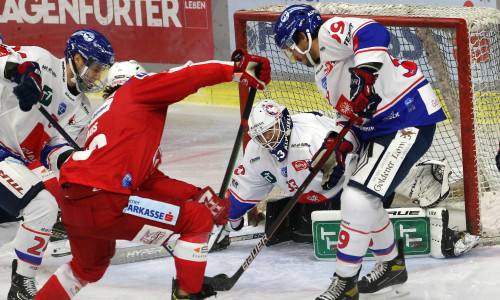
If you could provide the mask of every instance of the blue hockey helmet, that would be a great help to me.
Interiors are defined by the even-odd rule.
[[[74,74],[72,81],[76,83],[79,90],[86,93],[93,93],[101,91],[104,87],[106,83],[106,72],[114,61],[114,51],[110,42],[100,33],[91,29],[80,29],[71,35],[67,42],[67,46],[65,50],[65,57],[69,60],[71,69]],[[75,64],[74,59],[76,54],[81,55],[86,65],[79,71]]]
[[[281,14],[275,24],[274,35],[275,42],[287,59],[294,63],[296,62],[291,51],[296,50],[300,53],[307,55],[310,62],[314,65],[316,65],[311,59],[309,54],[312,44],[312,40],[311,36],[315,31],[323,22],[319,12],[311,6],[306,4],[300,5],[292,5],[286,8]],[[298,30],[306,34],[309,40],[309,48],[305,51],[301,51],[297,46],[293,38],[294,35]]]
[[[270,99],[264,99],[256,104],[253,108],[248,120],[249,130],[248,132],[251,138],[258,144],[266,149],[280,162],[286,158],[288,152],[289,142],[289,137],[293,125],[292,120],[286,107]]]

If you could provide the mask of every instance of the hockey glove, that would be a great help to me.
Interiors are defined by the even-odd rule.
[[[353,144],[347,140],[343,139],[340,143],[337,153],[331,155],[327,160],[321,169],[323,173],[322,186],[323,190],[330,190],[337,185],[344,172],[345,168],[345,160],[347,155],[353,151]],[[324,141],[322,145],[315,154],[312,159],[310,166],[310,170],[315,167],[330,146],[332,144],[333,144],[339,133],[332,131],[327,136]]]
[[[197,193],[194,198],[194,201],[204,204],[211,212],[213,216],[214,224],[219,225],[224,225],[228,223],[229,210],[232,203],[228,200],[219,198],[210,187],[206,187]]]
[[[13,92],[17,97],[19,101],[19,105],[22,111],[30,111],[33,105],[35,105],[38,101],[42,99],[43,94],[42,90],[41,77],[41,72],[39,66],[37,62],[24,62],[12,70],[10,80],[18,84],[13,90]]]
[[[499,171],[500,173],[500,149],[499,147],[499,151],[496,157],[496,164]],[[500,145],[499,146],[500,148]]]
[[[253,55],[248,54],[244,49],[236,49],[232,55],[231,60],[235,62],[234,69],[233,77],[233,81],[239,82],[246,86],[255,88],[261,90],[263,90],[268,83],[272,80],[270,75],[271,71],[270,63],[268,59],[264,57]]]
[[[356,68],[350,68],[349,70],[351,74],[350,91],[350,98],[352,102],[353,106],[353,110],[356,115],[365,118],[372,118],[377,109],[378,104],[380,103],[382,99],[375,91],[373,86],[378,76],[368,71],[362,69]]]

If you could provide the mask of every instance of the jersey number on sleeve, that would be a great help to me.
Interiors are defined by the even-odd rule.
[[[107,140],[105,135],[104,134],[100,134],[94,137],[89,145],[88,150],[80,151],[75,152],[71,158],[75,161],[79,161],[88,159],[94,150],[97,149],[101,148],[107,145]]]
[[[345,26],[345,25],[343,21],[338,21],[340,22],[332,23],[332,24],[330,28],[331,31],[335,33],[335,34],[332,35],[332,38],[341,43],[341,40],[338,34],[343,34]]]

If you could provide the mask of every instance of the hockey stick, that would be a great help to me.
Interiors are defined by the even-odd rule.
[[[209,284],[217,291],[226,291],[231,289],[245,271],[267,243],[277,229],[280,225],[309,185],[319,172],[327,160],[330,155],[333,155],[333,152],[337,152],[341,141],[350,129],[354,122],[354,118],[351,118],[347,124],[340,132],[335,140],[311,171],[297,191],[279,214],[276,219],[266,231],[261,239],[252,250],[247,258],[233,276],[229,277],[225,274],[219,274],[213,277],[205,276],[204,283]]]
[[[111,260],[111,264],[116,265],[155,259],[173,256],[173,252],[175,248],[175,241],[172,241],[161,246],[143,245],[129,247],[123,248],[117,248],[114,256]],[[230,237],[229,239],[231,243],[236,242],[260,238],[265,234],[261,232],[259,233],[255,233],[249,234]]]
[[[228,187],[241,146],[243,139],[247,126],[250,113],[251,112],[256,93],[256,88],[251,87],[245,105],[236,139],[233,148],[228,165],[226,169],[225,175],[219,193],[219,198],[224,198],[226,191]],[[213,245],[209,245],[209,253],[213,246],[219,239],[223,232],[224,226],[214,226],[213,231],[218,230],[216,237],[213,241]],[[256,74],[258,71],[256,69]]]
[[[39,102],[36,105],[38,109],[50,123],[64,138],[74,149],[78,151],[82,150],[78,145],[64,130],[57,122],[47,111]]]

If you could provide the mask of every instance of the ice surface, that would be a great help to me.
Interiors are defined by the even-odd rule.
[[[232,108],[181,103],[173,106],[169,109],[163,146],[163,162],[161,169],[174,178],[187,181],[201,187],[211,185],[217,192],[220,187],[238,128],[240,119],[238,108]],[[216,299],[260,300],[264,299],[283,300],[298,299],[314,299],[324,291],[330,283],[330,278],[334,271],[334,261],[319,261],[315,259],[312,245],[288,242],[263,249],[231,290],[219,293]],[[399,299],[423,300],[470,299],[499,299],[500,285],[500,246],[476,248],[463,256],[455,259],[413,258],[407,259],[409,278],[407,285],[411,294]],[[121,265],[111,265],[101,281],[86,286],[74,299],[108,299],[131,300],[170,299],[171,280],[175,275],[174,260],[168,257],[160,259]],[[209,276],[223,273],[232,276],[247,257],[258,240],[233,243],[227,250],[209,254],[207,272]],[[5,299],[10,286],[11,261],[15,257],[10,243],[0,249],[0,299]],[[37,277],[38,287],[42,286],[60,265],[69,261],[70,257],[54,258],[49,255],[50,245]],[[246,227],[233,235],[263,231],[262,227]],[[374,261],[365,261],[361,272],[362,276],[373,268]]]

